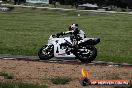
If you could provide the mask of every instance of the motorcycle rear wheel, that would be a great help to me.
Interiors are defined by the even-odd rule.
[[[53,56],[54,58],[54,53],[53,46],[51,46],[47,48],[47,45],[44,46],[39,50],[38,55],[41,61],[42,60],[48,60],[52,58]]]
[[[82,62],[88,62],[89,63],[95,59],[97,55],[97,49],[93,46],[82,46],[85,47],[88,51],[89,49],[89,53],[85,52],[87,51],[83,52],[79,52],[77,55],[77,58]],[[87,53],[88,54],[83,54],[83,53]]]

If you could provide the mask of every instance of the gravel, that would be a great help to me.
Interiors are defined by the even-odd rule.
[[[105,66],[101,66],[87,65],[84,64],[80,65],[62,64],[52,63],[36,62],[28,61],[8,60],[0,60],[0,72],[5,72],[10,73],[14,75],[14,78],[12,79],[3,79],[3,77],[0,77],[0,81],[3,82],[9,81],[14,82],[32,83],[39,84],[45,84],[49,86],[49,88],[84,88],[80,85],[79,80],[81,76],[81,70],[83,66],[85,70],[89,72],[90,77],[88,78],[93,79],[125,79],[132,80],[132,69],[131,67],[127,68],[123,67]],[[70,83],[69,83],[65,85],[56,85],[51,83],[47,78],[54,77],[55,76],[67,76],[73,79],[72,80]],[[114,88],[111,86],[106,86],[100,87],[102,86],[90,86],[87,88]]]

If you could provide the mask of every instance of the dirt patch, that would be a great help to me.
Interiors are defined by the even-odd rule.
[[[89,72],[90,76],[90,79],[128,79],[132,80],[132,68],[122,68],[118,67],[104,66],[89,66],[91,65],[86,66],[85,64],[81,65],[77,65],[63,64],[52,63],[36,62],[26,61],[8,60],[0,60],[0,72],[5,72],[10,73],[14,75],[14,78],[12,79],[5,79],[2,77],[0,77],[0,81],[2,82],[7,81],[30,83],[41,84],[45,84],[49,86],[49,88],[84,88],[80,85],[79,80],[80,76],[81,78],[81,69],[83,66],[85,70]],[[69,84],[63,85],[56,85],[51,83],[48,79],[49,77],[53,77],[54,76],[67,76],[71,78],[72,78],[72,80]],[[105,87],[105,85],[103,88],[113,88],[111,87]],[[96,87],[88,87],[91,88],[96,88]],[[100,88],[98,86],[97,88]],[[101,88],[103,87],[100,87]]]

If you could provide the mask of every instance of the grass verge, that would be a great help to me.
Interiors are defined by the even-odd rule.
[[[56,76],[58,77],[52,77],[48,79],[54,84],[68,84],[72,79],[71,78],[62,76],[63,77]]]
[[[124,14],[115,14],[103,13],[85,12],[81,12],[65,11],[41,10],[28,8],[16,8],[13,12],[1,13],[0,14],[0,54],[5,54],[26,55],[37,55],[38,50],[45,44],[47,43],[48,37],[52,34],[60,32],[67,31],[68,30],[68,26],[73,23],[78,23],[81,29],[83,29],[88,37],[99,37],[102,41],[96,46],[98,51],[98,55],[96,59],[96,60],[100,60],[118,62],[122,63],[123,62],[128,63],[132,63],[132,46],[131,48],[132,42],[132,30],[131,32],[132,24],[131,26],[132,20],[132,15]],[[78,13],[80,13],[80,16],[78,16]]]
[[[116,86],[113,88],[132,88],[132,85],[128,86]]]
[[[0,88],[49,88],[45,85],[38,85],[34,84],[22,83],[0,83]]]

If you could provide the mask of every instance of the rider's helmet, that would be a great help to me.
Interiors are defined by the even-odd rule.
[[[69,31],[73,31],[74,36],[75,35],[79,34],[79,31],[78,24],[72,24],[71,26],[70,24]]]
[[[73,31],[78,30],[78,24],[73,24],[69,26],[69,31]]]

